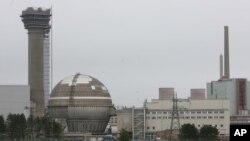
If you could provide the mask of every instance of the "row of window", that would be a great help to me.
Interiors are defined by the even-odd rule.
[[[218,114],[218,113],[222,114],[225,112],[222,110],[208,111],[202,111],[198,110],[200,111],[179,111],[180,114],[210,114],[215,113],[213,114]],[[150,114],[172,114],[172,111],[163,111],[165,112],[159,111],[151,111]]]
[[[183,119],[224,119],[224,116],[181,116],[178,118]],[[164,117],[158,116],[159,117],[153,116],[151,117],[147,116],[146,119],[170,119],[173,117],[169,116],[162,116]],[[175,116],[174,118],[176,118]]]
[[[220,125],[216,125],[212,126],[214,125],[208,125],[210,126],[217,127],[215,128],[220,127],[221,127],[221,128],[225,126],[222,124]],[[199,128],[200,128],[204,125],[201,126],[199,123],[197,126]],[[155,130],[155,126],[151,126],[153,127],[151,129]],[[148,125],[147,127],[148,131],[150,128]]]

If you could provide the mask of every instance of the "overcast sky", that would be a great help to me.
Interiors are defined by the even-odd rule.
[[[158,87],[174,87],[179,97],[189,97],[191,88],[206,88],[206,82],[219,79],[219,56],[223,51],[223,43],[224,25],[229,25],[230,51],[230,59],[231,77],[239,77],[250,78],[250,63],[249,59],[250,49],[250,0],[0,0],[0,84],[27,84],[28,72],[28,51],[27,32],[24,28],[20,18],[21,12],[28,7],[32,6],[49,8],[53,5],[53,84],[55,85],[63,78],[78,72],[92,76],[104,83],[108,89],[115,105],[132,105],[141,106],[143,101],[158,98]]]

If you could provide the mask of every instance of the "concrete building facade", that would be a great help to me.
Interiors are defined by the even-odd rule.
[[[26,85],[0,85],[0,98],[1,96],[0,103],[0,115],[3,115],[5,119],[6,119],[9,114],[24,114],[26,118],[28,118],[30,113],[30,109],[29,111],[30,105],[30,87]]]
[[[117,127],[118,133],[122,128],[130,132],[132,132],[132,108],[123,108],[121,109],[117,109],[116,112],[117,116],[113,117],[114,118],[116,117],[117,122],[115,123],[117,123]]]
[[[124,128],[128,130],[128,131],[132,131],[134,139],[144,139],[148,140],[158,138],[165,138],[159,134],[163,132],[169,132],[171,123],[172,109],[173,104],[172,100],[164,100],[154,99],[150,102],[145,101],[143,107],[139,108],[133,108],[135,107],[125,109],[121,109],[117,111],[118,129]],[[179,99],[177,103],[178,103],[179,115],[180,121],[180,125],[190,123],[195,125],[199,129],[204,125],[210,125],[217,128],[222,136],[229,136],[230,115],[229,108],[230,108],[228,100],[201,100]]]
[[[250,109],[250,82],[246,80],[248,79],[242,78],[237,78],[233,79],[229,79],[217,81],[213,81],[209,83],[207,83],[207,99],[219,99],[224,100],[222,99],[230,100],[230,115],[238,115],[247,110]]]
[[[178,100],[179,116],[181,125],[189,123],[193,124],[199,129],[204,125],[210,125],[218,128],[219,131],[221,135],[228,135],[229,133],[229,101],[227,100],[193,100],[181,99],[183,100]],[[170,128],[172,109],[173,102],[171,101],[153,100],[150,102],[146,103],[146,135],[151,132],[162,131],[163,131]]]

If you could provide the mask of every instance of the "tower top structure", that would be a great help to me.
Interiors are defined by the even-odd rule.
[[[22,11],[22,15],[19,17],[21,17],[24,24],[25,29],[38,28],[44,29],[48,29],[50,28],[50,24],[49,24],[51,13],[51,9],[41,8],[28,7],[26,10]]]

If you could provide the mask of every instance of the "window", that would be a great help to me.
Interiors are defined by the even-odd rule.
[[[152,129],[155,129],[155,126],[153,126]]]
[[[207,119],[207,116],[204,116],[201,118],[206,119]]]
[[[201,114],[201,111],[197,111],[197,114]]]
[[[201,116],[197,116],[197,119],[201,119]]]
[[[156,117],[152,117],[152,119],[156,119]]]
[[[147,127],[147,129],[150,129],[150,127]]]
[[[218,119],[218,116],[214,116],[214,119]]]
[[[224,116],[220,116],[220,119],[224,119]]]
[[[191,114],[195,114],[195,111],[192,111]]]
[[[158,115],[157,119],[161,119],[160,115],[159,117]]]
[[[206,114],[208,112],[206,111],[202,111],[203,114]]]
[[[219,113],[217,112],[219,111],[214,111],[215,114]]]
[[[167,114],[167,112],[163,112],[163,114]]]
[[[208,116],[208,119],[212,119],[212,116]]]
[[[223,114],[225,112],[221,110],[220,113]]]
[[[212,111],[208,111],[209,114],[212,114]]]
[[[221,124],[221,127],[223,127],[223,124]]]
[[[151,114],[156,114],[156,112],[151,112]]]
[[[191,116],[191,119],[195,119],[195,117],[193,116]]]

